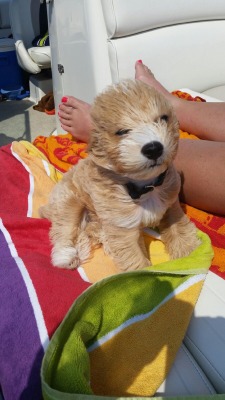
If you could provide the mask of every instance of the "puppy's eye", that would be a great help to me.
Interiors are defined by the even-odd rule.
[[[117,131],[116,134],[116,135],[121,136],[126,134],[130,132],[130,129],[121,129]]]
[[[165,114],[162,115],[157,117],[154,122],[156,123],[165,122],[167,123],[169,119],[169,116]]]
[[[168,122],[169,116],[165,114],[164,114],[158,118],[160,119],[158,120]]]

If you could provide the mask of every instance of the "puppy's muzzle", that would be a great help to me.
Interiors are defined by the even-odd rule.
[[[146,144],[142,147],[141,152],[143,155],[149,159],[154,160],[156,160],[162,155],[163,151],[163,146],[160,142],[156,141],[153,141]]]

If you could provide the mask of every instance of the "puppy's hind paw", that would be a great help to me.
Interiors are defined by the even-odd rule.
[[[54,266],[61,268],[74,269],[80,266],[81,261],[77,250],[75,247],[62,247],[64,248],[57,249],[53,248],[52,253],[52,262]]]
[[[132,258],[129,260],[125,262],[125,261],[121,263],[122,262],[117,263],[118,268],[122,271],[126,272],[138,270],[148,267],[152,265],[150,260],[144,257],[139,257],[139,259],[133,260]]]

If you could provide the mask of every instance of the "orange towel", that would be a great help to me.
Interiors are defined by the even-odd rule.
[[[52,165],[56,168],[62,172],[66,172],[71,166],[76,164],[80,159],[87,157],[86,149],[88,144],[80,142],[77,142],[70,133],[63,135],[46,137],[44,136],[39,136],[35,139],[33,143],[47,158]]]

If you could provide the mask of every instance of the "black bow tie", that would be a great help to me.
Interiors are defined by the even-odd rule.
[[[139,199],[141,196],[142,195],[150,191],[153,191],[155,187],[162,185],[166,175],[168,168],[151,182],[147,184],[142,187],[139,187],[132,182],[128,182],[126,185],[128,192],[132,199]]]

